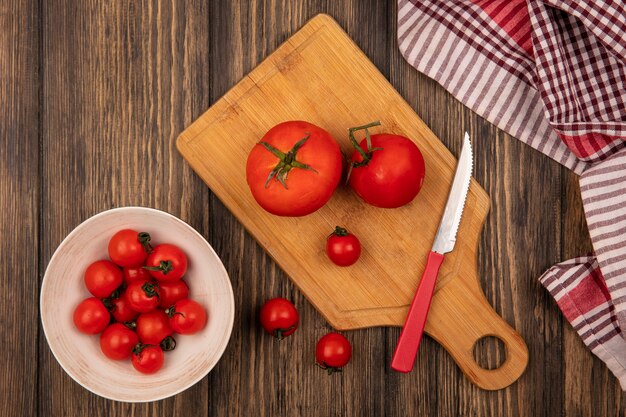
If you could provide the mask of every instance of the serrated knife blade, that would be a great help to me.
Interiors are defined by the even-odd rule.
[[[423,333],[439,270],[444,260],[444,254],[451,252],[454,248],[459,227],[472,176],[473,158],[469,135],[466,131],[463,141],[463,145],[443,215],[429,256],[415,295],[410,307],[392,359],[391,368],[397,371],[407,373],[412,370],[421,339]]]
[[[462,149],[458,162],[455,174],[443,215],[435,239],[432,249],[435,252],[442,254],[451,252],[454,248],[457,234],[469,188],[473,167],[473,154],[469,134],[466,132],[464,137]]]

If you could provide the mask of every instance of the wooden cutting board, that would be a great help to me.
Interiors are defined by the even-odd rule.
[[[319,14],[290,38],[181,134],[177,140],[177,148],[195,171],[265,249],[334,328],[344,330],[376,326],[402,326],[430,250],[447,197],[456,164],[454,157],[331,17]],[[346,128],[380,119],[382,127],[372,129],[372,133],[385,131],[404,135],[414,140],[425,157],[426,173],[424,185],[418,197],[409,205],[396,209],[380,209],[364,204],[348,187],[340,186],[327,205],[313,214],[300,218],[277,217],[266,212],[256,204],[246,184],[245,169],[247,154],[269,128],[284,120],[307,120],[324,128],[336,138],[345,154],[351,151]],[[526,345],[519,335],[498,316],[486,300],[479,285],[476,254],[479,235],[489,209],[489,198],[483,189],[472,180],[455,250],[447,255],[441,271],[425,331],[446,348],[469,379],[482,388],[491,390],[503,388],[514,382],[524,371],[528,357]],[[337,267],[328,260],[324,251],[326,237],[338,225],[345,226],[362,241],[363,250],[360,260],[350,268]],[[487,335],[498,336],[506,346],[507,358],[499,369],[484,370],[474,361],[473,348],[476,341]]]

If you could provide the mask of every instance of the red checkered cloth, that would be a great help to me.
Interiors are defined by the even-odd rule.
[[[540,281],[554,297],[566,317],[592,352],[605,362],[626,390],[626,222],[626,1],[616,0],[398,0],[398,42],[401,52],[411,65],[437,81],[467,106],[505,131],[578,173],[586,218],[594,249],[593,254],[563,262],[551,268],[540,277]]]

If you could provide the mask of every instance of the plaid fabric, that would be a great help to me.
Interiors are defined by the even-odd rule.
[[[541,282],[554,297],[565,316],[592,352],[604,361],[626,390],[626,208],[626,2],[618,0],[399,0],[398,25],[398,44],[403,55],[411,65],[440,83],[463,103],[502,129],[579,174],[584,209],[595,253],[555,265],[540,277]]]

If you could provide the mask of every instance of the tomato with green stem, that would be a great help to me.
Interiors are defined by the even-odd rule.
[[[131,309],[139,313],[147,313],[157,308],[159,303],[159,287],[155,282],[147,281],[136,281],[127,286],[125,293],[126,301],[127,301]]]
[[[366,202],[377,207],[386,208],[396,208],[410,203],[418,194],[423,184],[425,175],[425,166],[423,156],[415,143],[404,136],[386,133],[370,135],[368,128],[380,125],[379,121],[349,129],[349,137],[355,149],[350,159],[350,167],[348,175],[348,182],[358,195]],[[353,133],[364,129],[366,136],[359,144]]]
[[[353,234],[346,229],[339,226],[336,227],[332,234],[327,238],[326,249],[327,255],[332,262],[339,266],[349,266],[354,264],[359,259],[361,252],[361,245],[359,239]]]
[[[130,229],[123,229],[114,234],[110,240],[108,246],[108,251],[110,259],[116,264],[122,267],[137,267],[142,265],[146,259],[152,248],[150,244],[151,236],[146,232],[140,232]]]
[[[260,321],[262,326],[266,332],[280,340],[293,334],[298,327],[299,319],[298,313],[294,305],[288,300],[284,298],[274,298],[267,301],[262,307],[259,314]]]
[[[207,314],[204,308],[196,301],[188,299],[184,299],[179,301],[171,307],[166,310],[166,312],[172,329],[175,333],[188,335],[197,333],[204,328],[207,322]]]
[[[246,179],[252,194],[257,203],[268,212],[281,216],[302,216],[307,215],[319,209],[330,199],[340,180],[342,169],[342,156],[339,146],[333,137],[323,129],[313,124],[303,121],[289,121],[273,126],[251,150],[246,163]]]
[[[164,355],[161,347],[154,345],[146,345],[139,343],[132,349],[132,357],[131,361],[134,368],[140,372],[146,374],[152,374],[160,370],[164,363]]]
[[[147,259],[146,264],[143,268],[149,271],[153,278],[161,282],[172,282],[181,279],[187,270],[188,262],[186,255],[178,246],[171,244],[162,244],[155,246]]]

